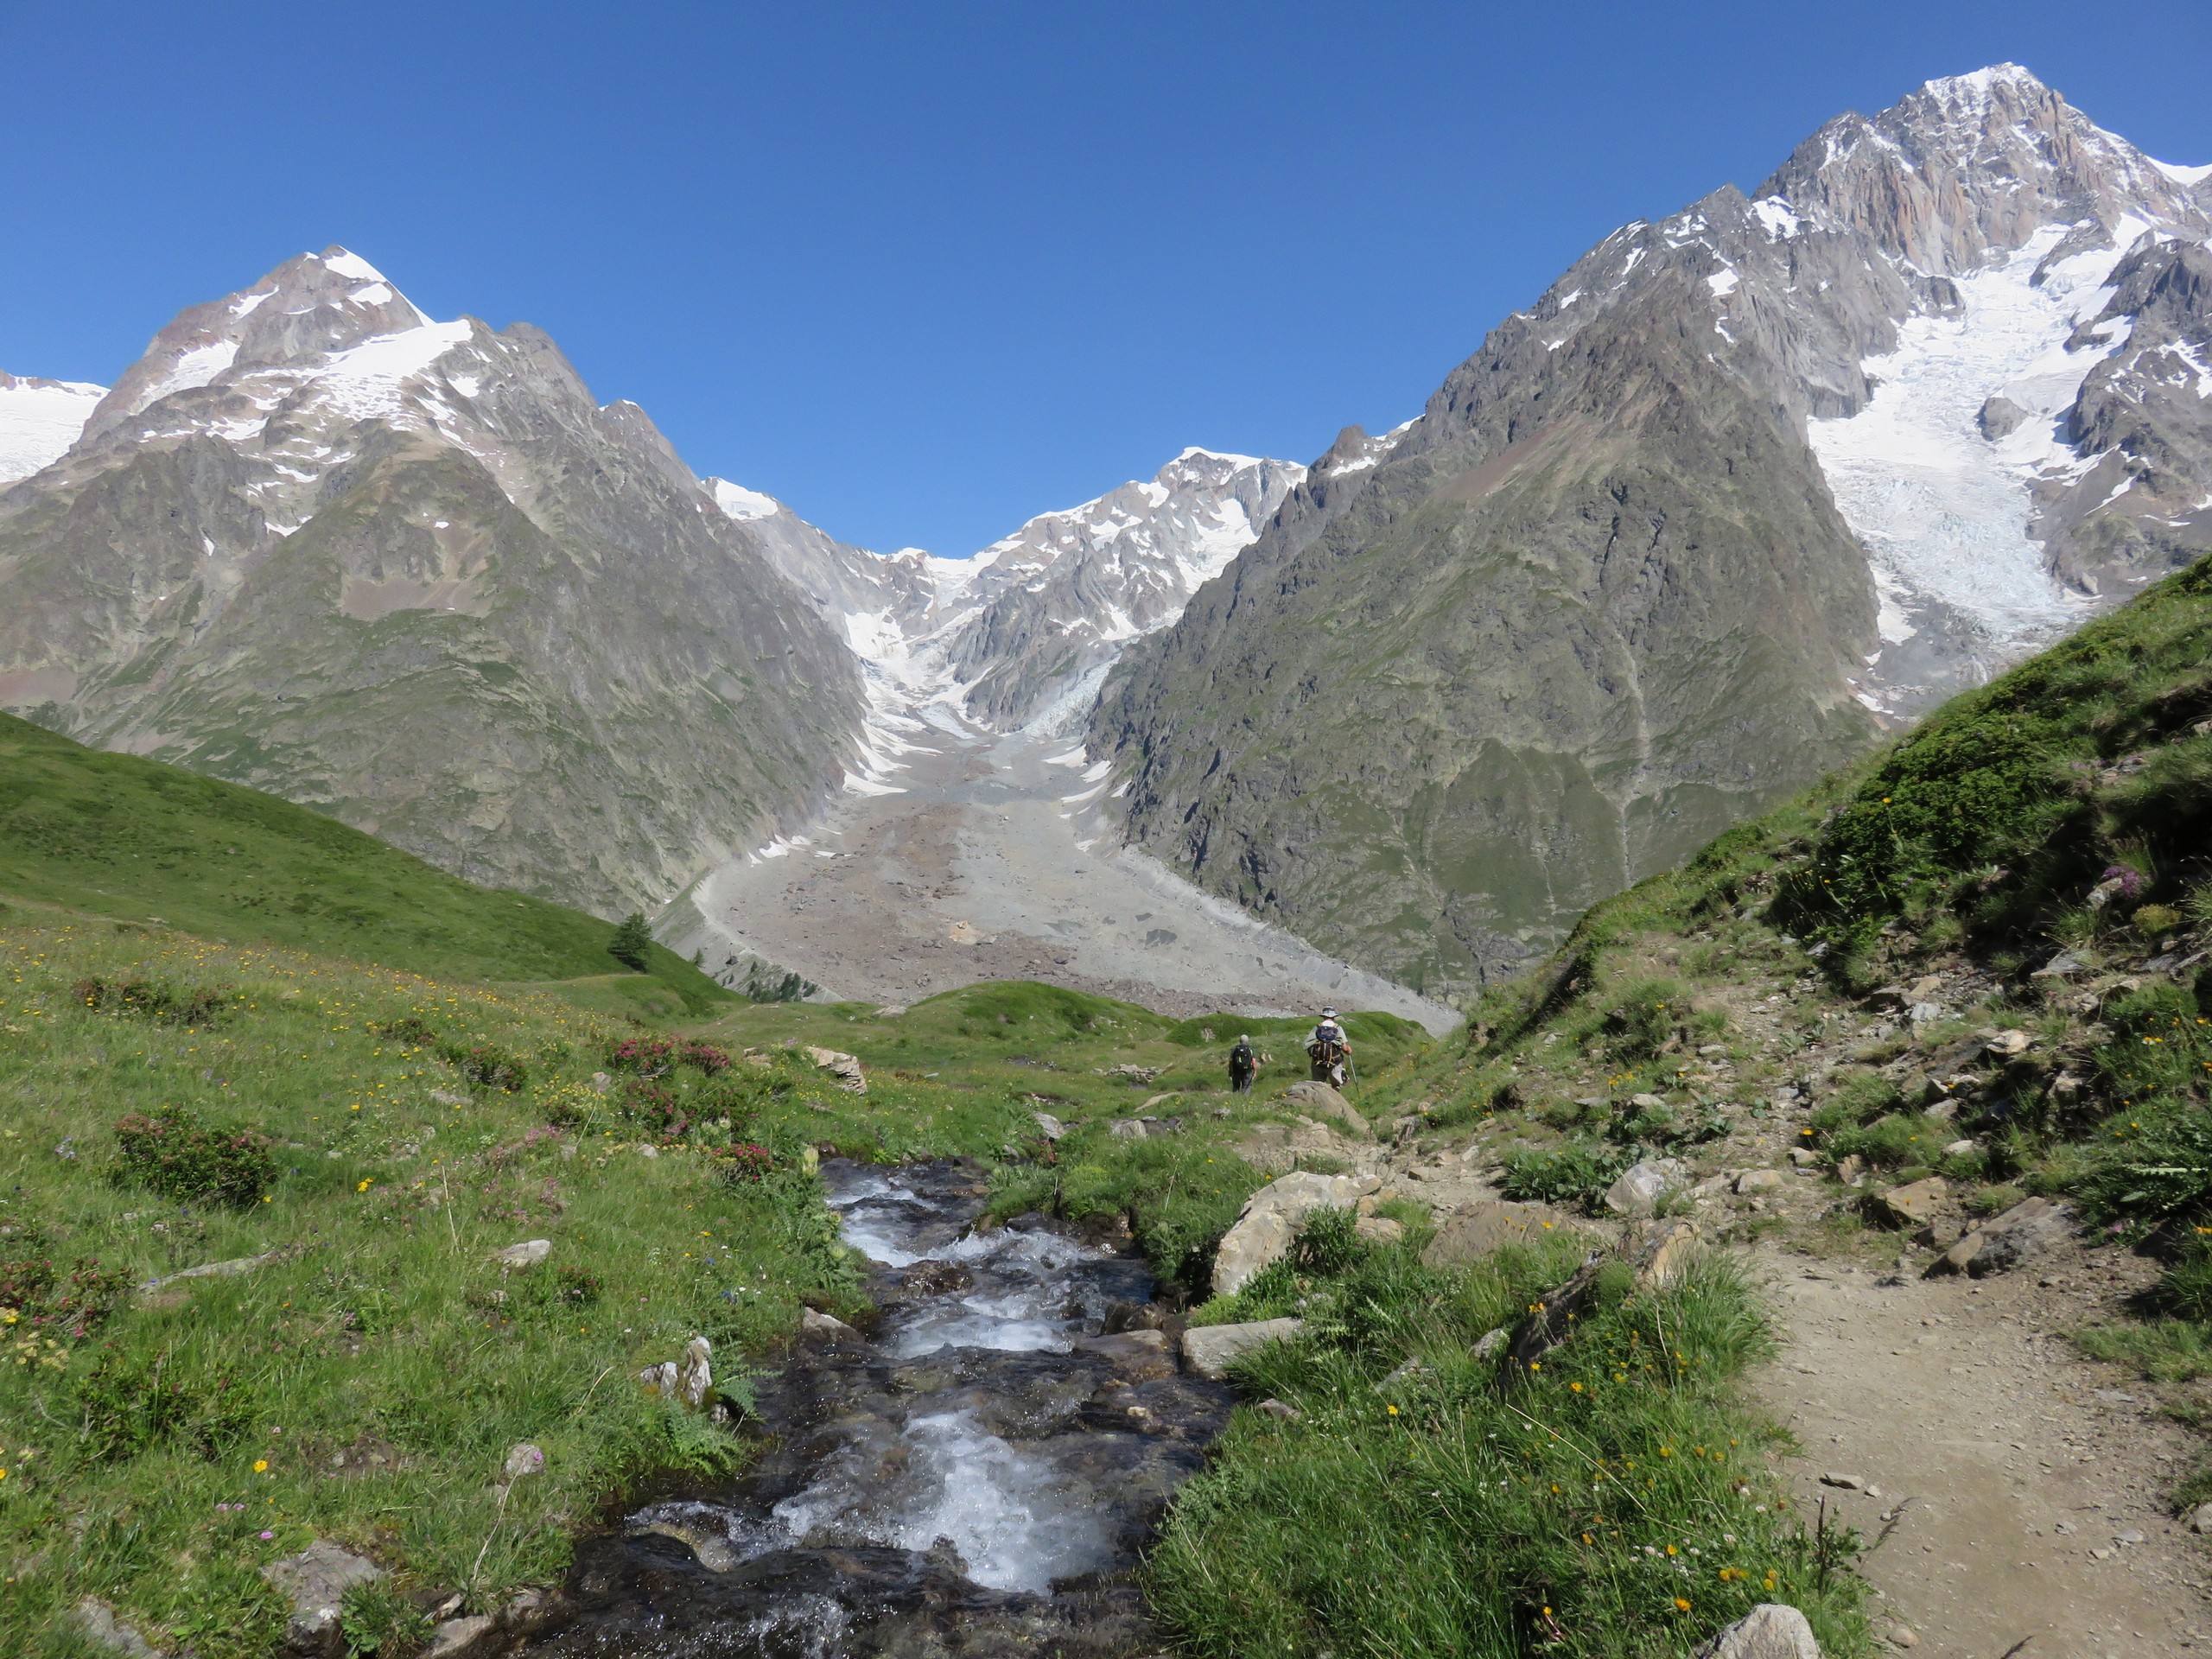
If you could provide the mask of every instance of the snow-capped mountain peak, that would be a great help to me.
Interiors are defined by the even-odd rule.
[[[29,476],[63,456],[74,442],[108,389],[94,385],[12,375],[0,371],[0,488]]]

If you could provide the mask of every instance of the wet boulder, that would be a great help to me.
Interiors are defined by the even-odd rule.
[[[1176,1375],[1176,1366],[1168,1337],[1160,1330],[1132,1330],[1116,1334],[1077,1338],[1076,1351],[1106,1359],[1119,1382],[1133,1383],[1158,1380]]]

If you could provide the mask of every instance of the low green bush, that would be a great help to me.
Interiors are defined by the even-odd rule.
[[[1516,1147],[1504,1156],[1499,1189],[1506,1198],[1517,1201],[1592,1207],[1635,1159],[1631,1150],[1586,1141],[1571,1141],[1552,1148]]]
[[[257,1130],[208,1128],[188,1107],[167,1103],[149,1113],[132,1113],[114,1124],[122,1179],[162,1195],[184,1202],[207,1201],[231,1206],[251,1205],[263,1197],[276,1178],[273,1143]]]
[[[449,1043],[440,1045],[436,1051],[439,1058],[454,1069],[473,1088],[518,1094],[529,1084],[529,1065],[518,1056],[494,1043],[480,1042],[469,1045]]]
[[[1918,1113],[1893,1113],[1871,1122],[1838,1129],[1823,1142],[1836,1160],[1856,1155],[1873,1167],[1900,1171],[1918,1166],[1931,1166],[1956,1132],[1942,1120]]]
[[[235,1001],[226,990],[206,988],[178,987],[159,980],[139,977],[114,979],[96,976],[79,980],[72,988],[76,1001],[92,1011],[139,1016],[173,1025],[204,1029],[213,1024]]]

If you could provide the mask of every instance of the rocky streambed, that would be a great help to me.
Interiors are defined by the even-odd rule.
[[[976,1171],[947,1164],[881,1168],[832,1160],[823,1172],[848,1242],[867,1255],[880,1317],[867,1335],[815,1317],[785,1368],[760,1391],[772,1446],[740,1481],[661,1491],[621,1531],[584,1544],[571,1583],[575,1619],[534,1651],[566,1659],[721,1659],[721,1656],[1126,1655],[1156,1648],[1131,1572],[1174,1488],[1198,1469],[1232,1402],[1226,1387],[1179,1372],[1172,1341],[1145,1325],[1154,1285],[1141,1260],[1025,1217],[1001,1230],[976,1230],[986,1192]]]

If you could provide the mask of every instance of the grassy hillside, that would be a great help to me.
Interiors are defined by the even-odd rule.
[[[732,1000],[714,981],[658,945],[644,976],[629,974],[607,955],[610,924],[527,895],[472,886],[372,836],[272,796],[151,760],[88,748],[10,715],[0,715],[0,895],[52,903],[114,919],[162,923],[189,933],[391,963],[416,973],[499,982],[597,981],[578,989],[610,1012],[632,1007],[664,1013],[703,1012]]]

